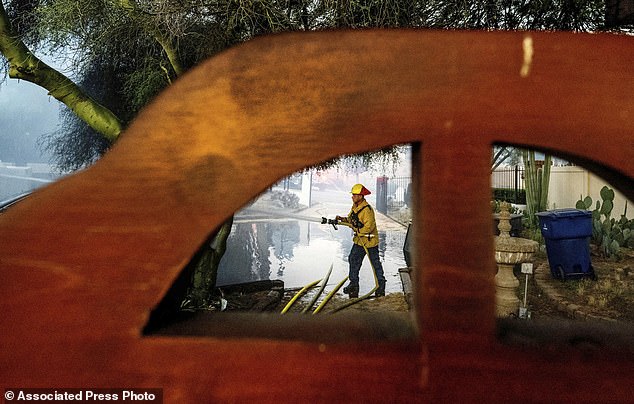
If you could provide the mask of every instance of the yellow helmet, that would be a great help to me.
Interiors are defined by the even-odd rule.
[[[366,195],[368,195],[372,193],[365,187],[361,184],[356,184],[352,187],[351,191],[351,194],[361,195],[365,196]]]

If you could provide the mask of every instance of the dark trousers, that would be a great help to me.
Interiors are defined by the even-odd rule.
[[[354,243],[348,258],[349,266],[349,276],[350,286],[354,286],[358,287],[359,283],[359,274],[362,263],[366,253],[365,249],[361,246]],[[386,281],[385,279],[382,265],[380,261],[378,246],[366,249],[368,250],[369,258],[379,283],[379,285],[384,285]]]

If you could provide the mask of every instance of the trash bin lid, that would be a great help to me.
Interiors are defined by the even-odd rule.
[[[552,219],[563,218],[586,217],[592,217],[592,213],[591,211],[575,209],[557,209],[549,211],[541,212],[536,213],[537,216],[548,217]]]

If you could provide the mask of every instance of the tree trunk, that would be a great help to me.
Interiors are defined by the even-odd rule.
[[[112,111],[97,102],[82,91],[74,82],[33,55],[24,43],[13,30],[2,1],[0,4],[0,53],[9,61],[9,78],[24,79],[48,90],[49,94],[67,106],[82,120],[112,143],[117,139],[123,129],[121,122]],[[215,285],[219,263],[226,249],[226,243],[232,227],[233,217],[231,217],[219,230],[210,243],[206,243],[200,255],[201,259],[196,265],[193,289],[199,302],[208,302]],[[164,49],[172,67],[177,76],[183,72],[178,53],[168,40],[156,32],[151,33]],[[138,13],[135,2],[120,0],[119,5],[131,13]]]
[[[200,256],[200,260],[196,263],[192,279],[192,283],[187,298],[191,302],[191,306],[195,308],[201,308],[209,306],[214,296],[214,290],[216,283],[218,270],[220,261],[226,250],[227,242],[233,223],[233,215],[219,228],[217,233],[203,246]]]
[[[634,3],[626,0],[606,0],[605,24],[607,28],[612,28],[634,24]]]
[[[108,109],[84,93],[74,82],[33,55],[26,46],[14,32],[11,26],[3,5],[0,1],[0,52],[5,56],[9,63],[9,78],[22,79],[33,83],[48,90],[49,94],[67,106],[84,121],[96,131],[113,143],[122,131],[122,125],[119,119]]]
[[[176,76],[180,76],[184,73],[184,69],[180,61],[180,56],[178,50],[173,45],[169,38],[164,35],[157,26],[150,24],[144,24],[141,20],[140,24],[139,22],[143,17],[147,17],[138,7],[136,1],[132,0],[119,0],[117,3],[121,8],[127,12],[130,17],[142,27],[143,27],[144,31],[154,38],[161,46],[165,53]]]

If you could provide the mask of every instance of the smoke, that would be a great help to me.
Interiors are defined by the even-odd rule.
[[[42,136],[56,130],[59,122],[60,103],[48,95],[46,90],[29,82],[6,78],[4,83],[0,84],[0,161],[20,165],[28,163],[48,163],[51,156],[39,146],[39,141]]]

